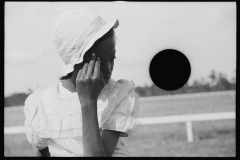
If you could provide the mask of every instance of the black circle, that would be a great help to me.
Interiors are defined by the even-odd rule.
[[[191,67],[189,62],[187,58],[184,54],[179,51],[172,49],[167,49],[162,51],[161,51],[154,56],[150,63],[149,71],[151,79],[156,86],[164,90],[176,90],[180,88],[185,85],[185,84],[188,80],[190,76],[191,71]]]

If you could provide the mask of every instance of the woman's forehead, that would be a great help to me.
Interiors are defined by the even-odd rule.
[[[109,51],[111,50],[104,52],[96,52],[97,57],[99,57],[101,59],[105,59],[115,56],[115,52],[117,52],[115,50]]]
[[[97,57],[103,58],[107,58],[110,57],[115,56],[115,51],[116,53],[115,47],[115,43],[113,38],[108,38],[106,39],[105,39],[101,42],[95,46],[94,47],[92,51],[86,54],[88,55],[85,55],[88,57],[89,55],[90,57],[93,52],[97,55]]]

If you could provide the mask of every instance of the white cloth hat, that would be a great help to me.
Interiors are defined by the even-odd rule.
[[[70,10],[63,13],[55,19],[55,21],[53,25],[52,32],[53,41],[56,46],[58,52],[60,56],[65,64],[62,75],[66,75],[74,70],[74,65],[82,62],[84,53],[91,48],[95,41],[96,41],[109,31],[112,28],[117,28],[119,24],[118,18],[111,22],[107,23],[95,12],[87,8],[82,8],[75,10]]]

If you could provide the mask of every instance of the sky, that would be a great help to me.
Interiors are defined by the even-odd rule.
[[[35,90],[37,86],[48,85],[56,82],[61,75],[64,64],[57,52],[52,40],[51,33],[53,23],[56,17],[65,11],[85,6],[95,10],[107,23],[117,19],[119,20],[119,26],[115,31],[117,36],[116,51],[116,58],[112,78],[116,80],[121,79],[133,80],[136,86],[152,85],[152,81],[149,74],[149,66],[152,58],[160,51],[166,49],[175,49],[181,52],[190,60],[191,72],[188,83],[191,84],[194,80],[198,80],[202,77],[206,79],[212,70],[226,74],[228,79],[236,76],[236,2],[126,2],[122,1],[120,2],[5,2],[4,29],[4,95],[7,96],[13,93],[24,92],[31,90]]]

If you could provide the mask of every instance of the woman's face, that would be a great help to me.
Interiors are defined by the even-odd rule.
[[[111,77],[114,65],[115,53],[116,52],[115,48],[115,44],[114,37],[110,37],[112,38],[107,38],[101,42],[96,45],[92,50],[92,52],[88,52],[88,53],[84,55],[84,63],[89,56],[90,58],[90,56],[93,51],[96,55],[96,56],[100,58],[101,65],[100,68],[101,71],[105,81],[105,83],[108,83]],[[74,70],[78,71],[77,72],[82,68],[83,64],[81,65],[80,66],[81,62],[79,65],[76,65]]]

